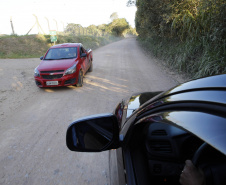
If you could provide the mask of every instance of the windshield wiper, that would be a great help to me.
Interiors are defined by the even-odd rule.
[[[78,57],[68,57],[68,59],[76,58]]]
[[[67,59],[70,59],[75,58],[77,57],[70,57],[66,58],[60,58],[55,60]]]
[[[78,58],[76,57],[70,57],[66,58],[55,58],[43,59],[46,60],[58,60],[67,59]]]

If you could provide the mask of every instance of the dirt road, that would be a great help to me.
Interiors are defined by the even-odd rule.
[[[165,90],[178,84],[174,76],[170,75],[160,68],[153,59],[145,55],[138,45],[134,38],[130,38],[105,46],[94,51],[94,65],[93,72],[87,73],[84,79],[84,86],[80,88],[72,86],[61,88],[49,88],[41,89],[36,86],[33,77],[34,68],[39,64],[40,59],[4,59],[0,60],[0,184],[19,185],[17,184],[29,185],[33,184],[50,185],[88,184],[101,185],[109,184],[109,175],[108,152],[96,153],[77,153],[69,151],[65,144],[65,135],[68,125],[74,120],[80,117],[93,114],[112,112],[118,102],[124,97],[136,92]]]

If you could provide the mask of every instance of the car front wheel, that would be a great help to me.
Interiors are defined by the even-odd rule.
[[[78,87],[82,87],[83,85],[83,73],[80,69],[78,80],[78,83],[75,85]]]

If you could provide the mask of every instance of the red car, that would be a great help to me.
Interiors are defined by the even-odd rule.
[[[61,44],[50,47],[45,56],[40,57],[41,63],[35,68],[34,73],[35,82],[38,87],[53,87],[64,86],[75,85],[79,87],[83,86],[83,77],[87,71],[91,72],[93,69],[93,65],[92,60],[93,62],[92,49],[85,50],[81,43],[64,43],[66,44]]]

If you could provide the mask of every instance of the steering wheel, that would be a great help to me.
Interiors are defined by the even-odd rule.
[[[206,182],[207,185],[211,184],[218,185],[226,184],[226,175],[225,177],[226,165],[225,160],[221,162],[223,163],[214,164],[213,166],[209,166],[208,168],[203,169],[205,174]],[[199,165],[200,160],[203,155],[203,154],[209,146],[207,143],[203,143],[198,149],[195,153],[192,160],[193,163],[197,168]]]
[[[198,165],[198,163],[203,153],[208,146],[208,144],[204,142],[198,149],[195,153],[192,160],[193,164],[197,167]]]

